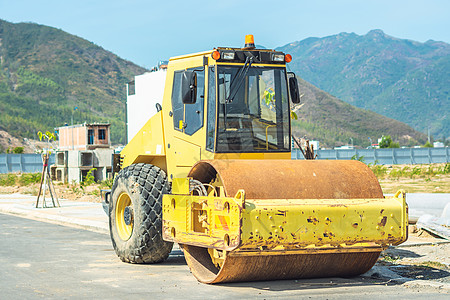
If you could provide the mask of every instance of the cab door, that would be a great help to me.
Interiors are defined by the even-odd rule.
[[[197,94],[195,103],[191,104],[183,104],[181,93],[181,82],[183,73],[186,69],[174,71],[173,80],[171,101],[172,109],[169,113],[170,120],[164,124],[172,128],[167,131],[173,134],[166,134],[167,146],[167,159],[168,175],[170,180],[179,177],[186,177],[192,166],[198,161],[202,159],[202,147],[204,148],[206,138],[204,126],[205,120],[205,68],[202,66],[195,68],[190,68],[187,70],[194,70],[197,75]]]

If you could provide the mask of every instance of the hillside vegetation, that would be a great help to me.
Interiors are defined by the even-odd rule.
[[[26,23],[15,24],[0,20],[0,112],[0,128],[15,137],[36,138],[36,132],[50,130],[70,122],[73,113],[74,123],[91,122],[111,122],[112,143],[125,143],[125,84],[135,76],[144,73],[146,70],[109,52],[90,42],[57,29],[41,25]],[[303,106],[298,111],[299,120],[293,122],[293,131],[297,136],[320,140],[323,146],[331,147],[348,144],[351,137],[356,145],[365,146],[369,145],[368,136],[375,140],[382,135],[390,135],[396,140],[402,141],[402,146],[424,142],[424,136],[404,124],[352,106],[318,89],[305,81],[301,81]],[[17,146],[7,142],[7,146]]]
[[[433,135],[438,138],[450,136],[450,45],[444,42],[428,41],[423,43],[391,37],[385,34],[380,30],[372,30],[368,34],[361,36],[354,33],[343,33],[322,38],[308,38],[298,42],[294,42],[277,49],[293,54],[293,60],[290,65],[291,69],[305,80],[325,91],[355,106],[371,110],[394,119],[407,123],[415,129],[425,133],[430,128]]]
[[[15,24],[0,20],[0,112],[0,128],[8,132],[13,136],[35,138],[37,130],[46,131],[71,122],[72,112],[74,116],[74,123],[91,122],[111,122],[112,142],[125,142],[125,84],[132,79],[134,75],[141,74],[146,70],[107,51],[83,39],[54,28],[35,24],[25,23]],[[72,111],[77,106],[78,110]]]
[[[354,144],[365,147],[370,145],[369,136],[374,143],[382,135],[389,135],[396,141],[400,142],[401,145],[409,146],[421,144],[425,143],[426,139],[425,135],[413,129],[404,123],[391,119],[370,111],[359,108],[344,102],[321,90],[309,83],[299,78],[300,93],[303,95],[301,99],[303,106],[296,112],[298,120],[292,120],[292,130],[295,137],[306,137],[309,139],[319,140],[322,146],[329,147],[340,146],[345,144],[349,144],[352,139]]]

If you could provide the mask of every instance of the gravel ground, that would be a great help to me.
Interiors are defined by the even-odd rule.
[[[383,252],[376,266],[392,271],[391,277],[395,277],[395,273],[402,281],[417,280],[423,280],[435,282],[437,284],[444,284],[450,286],[450,241],[434,237],[424,231],[417,230],[413,224],[410,228],[410,235],[407,243],[396,247],[391,247]],[[378,276],[383,276],[387,272],[383,272]]]

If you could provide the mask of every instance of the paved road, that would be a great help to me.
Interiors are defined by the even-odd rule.
[[[180,250],[173,251],[166,263],[155,265],[133,265],[120,262],[112,249],[109,236],[104,234],[16,217],[0,213],[0,299],[36,299],[40,298],[74,299],[79,298],[104,299],[227,299],[258,298],[262,299],[279,298],[306,299],[310,298],[329,299],[359,299],[363,298],[380,299],[399,298],[397,299],[431,297],[448,299],[448,294],[438,288],[411,285],[409,288],[396,282],[368,277],[358,277],[350,279],[330,278],[326,279],[296,280],[215,285],[199,284],[190,273]]]

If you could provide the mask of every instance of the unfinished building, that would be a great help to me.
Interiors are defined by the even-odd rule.
[[[56,153],[56,158],[55,165],[52,166],[51,170],[54,180],[65,182],[82,182],[90,170],[93,169],[92,174],[96,181],[106,180],[110,175],[112,168],[112,157],[113,151],[110,140],[110,124],[104,123],[95,123],[89,124],[86,123],[56,128],[59,134],[59,144]]]

